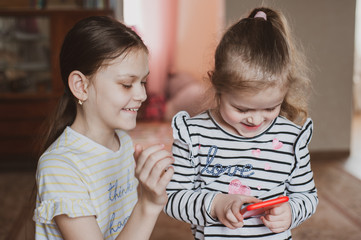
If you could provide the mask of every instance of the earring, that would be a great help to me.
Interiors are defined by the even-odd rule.
[[[83,101],[79,99],[78,100],[78,104],[81,105],[83,104]]]

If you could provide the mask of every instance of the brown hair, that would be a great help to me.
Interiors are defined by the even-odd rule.
[[[68,83],[68,76],[72,71],[77,70],[90,78],[98,71],[100,67],[108,61],[128,53],[133,50],[143,50],[148,53],[148,50],[142,40],[133,30],[114,19],[104,16],[92,16],[84,19],[75,24],[65,37],[61,50],[59,59],[60,65],[61,75],[64,87],[64,93],[59,100],[57,108],[47,121],[42,138],[42,143],[40,147],[40,153],[44,152],[61,134],[64,130],[66,126],[71,125],[75,119],[77,111],[76,104],[76,99],[70,91]]]
[[[240,20],[228,28],[217,47],[215,54],[215,63],[214,70],[209,72],[211,83],[216,95],[216,101],[222,93],[236,90],[245,91],[253,91],[275,86],[284,87],[288,89],[286,96],[282,104],[280,114],[297,123],[303,123],[307,117],[308,113],[307,108],[307,102],[310,84],[310,80],[307,75],[307,70],[303,56],[295,47],[286,19],[281,13],[268,8],[262,8],[252,10],[248,17]],[[254,16],[260,11],[265,12],[266,19]]]

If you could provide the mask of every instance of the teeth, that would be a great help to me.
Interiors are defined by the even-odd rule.
[[[125,110],[130,111],[137,112],[138,110],[139,109],[128,108],[124,108]]]

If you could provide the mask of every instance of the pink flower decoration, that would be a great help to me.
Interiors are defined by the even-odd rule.
[[[241,181],[237,180],[239,179],[235,179],[230,182],[229,187],[228,193],[231,194],[240,194],[250,196],[251,194],[251,190],[248,186],[244,185],[242,185]]]
[[[259,149],[255,149],[257,150],[252,150],[252,152],[253,156],[258,157],[260,156],[261,150]]]
[[[266,163],[264,167],[265,170],[270,170],[271,169],[271,165],[268,163]]]
[[[283,144],[284,143],[280,142],[277,138],[274,138],[272,144],[274,149],[277,150],[281,148],[282,148]]]

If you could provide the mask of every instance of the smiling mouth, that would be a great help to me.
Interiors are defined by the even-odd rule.
[[[249,125],[245,123],[242,123],[243,126],[249,130],[257,130],[262,124],[262,123],[258,125]]]

